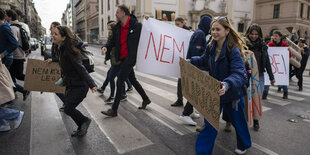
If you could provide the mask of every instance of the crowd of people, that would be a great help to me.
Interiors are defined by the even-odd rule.
[[[198,27],[191,36],[186,59],[196,66],[200,69],[209,73],[209,75],[220,81],[222,85],[218,92],[220,99],[220,109],[223,113],[224,119],[227,123],[224,131],[230,131],[232,125],[236,132],[237,147],[234,153],[243,154],[252,146],[248,123],[245,116],[244,109],[246,103],[244,98],[247,94],[246,85],[248,81],[247,72],[245,65],[247,59],[245,55],[245,50],[251,50],[254,54],[258,67],[260,91],[262,99],[267,99],[269,89],[269,85],[264,85],[264,72],[268,73],[270,81],[272,85],[276,82],[272,70],[268,54],[268,47],[288,47],[289,45],[285,42],[284,35],[278,30],[273,32],[272,40],[268,43],[264,42],[261,27],[256,24],[252,24],[248,29],[244,37],[239,34],[233,27],[230,21],[227,17],[215,17],[203,16],[200,20]],[[116,15],[118,22],[112,21],[108,21],[109,38],[105,45],[101,48],[102,52],[105,56],[104,65],[110,59],[111,65],[107,73],[106,79],[99,89],[83,64],[81,51],[84,47],[82,42],[67,26],[62,26],[57,22],[52,23],[50,29],[53,38],[52,57],[44,61],[47,62],[57,62],[61,69],[61,79],[58,84],[66,87],[64,94],[56,93],[63,103],[63,106],[59,109],[73,119],[77,126],[77,130],[73,131],[72,136],[84,136],[87,132],[91,119],[85,116],[76,108],[85,98],[89,90],[103,94],[107,85],[110,84],[110,97],[104,101],[107,103],[113,103],[111,108],[101,112],[104,116],[117,117],[118,111],[119,103],[127,98],[126,92],[136,90],[143,100],[139,109],[144,109],[152,102],[141,85],[136,78],[134,67],[136,63],[137,52],[142,26],[134,15],[131,15],[128,8],[124,4],[117,7]],[[16,79],[23,81],[25,76],[23,73],[23,66],[27,53],[20,48],[21,41],[18,27],[9,24],[19,24],[16,13],[12,10],[5,11],[0,8],[0,47],[1,61],[9,71],[12,80],[11,84],[15,91],[22,92],[25,101],[30,92],[23,89],[23,87],[16,82]],[[196,141],[196,154],[212,154],[213,149],[218,131],[206,120],[204,120],[204,126],[198,130],[199,134]],[[24,112],[12,109],[0,107],[0,131],[10,131],[9,121],[15,121],[14,128],[18,128],[22,120]],[[307,62],[309,54],[309,48],[305,43],[305,39],[299,38],[298,45],[302,52],[301,67],[293,69],[290,77],[297,75],[299,90],[302,91],[303,75]],[[200,116],[189,102],[187,102],[182,113],[179,118],[183,122],[188,125],[198,125],[192,118],[199,118]],[[177,101],[170,105],[175,107],[179,106],[183,106],[183,101],[181,79],[178,79],[177,88]],[[186,30],[191,31],[182,17],[178,17],[175,21],[175,25]],[[279,92],[283,87],[283,99],[288,99],[288,85],[278,87]],[[259,118],[254,118],[253,122],[255,131],[259,131]],[[8,101],[4,100],[6,104],[10,104],[14,98]],[[116,89],[115,95],[115,79],[117,76]],[[8,89],[0,91],[13,91]],[[125,82],[128,86],[126,91]]]

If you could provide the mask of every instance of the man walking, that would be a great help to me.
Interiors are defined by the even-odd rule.
[[[102,114],[113,117],[117,116],[117,111],[123,92],[124,82],[127,77],[140,95],[143,99],[142,106],[138,109],[145,109],[147,105],[151,103],[150,99],[149,99],[144,90],[136,78],[133,68],[136,63],[137,52],[142,26],[142,24],[138,22],[135,16],[130,15],[128,7],[124,5],[119,5],[117,11],[116,16],[119,21],[112,31],[113,35],[104,46],[102,49],[102,52],[108,51],[107,56],[110,56],[111,49],[115,46],[115,58],[117,61],[121,61],[120,71],[118,75],[116,96],[113,104],[111,109],[101,112]]]

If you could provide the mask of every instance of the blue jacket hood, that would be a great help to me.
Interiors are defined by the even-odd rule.
[[[210,29],[210,27],[212,20],[209,16],[203,16],[200,20],[198,27],[199,29],[203,30],[203,31],[205,34],[206,35],[209,33]]]

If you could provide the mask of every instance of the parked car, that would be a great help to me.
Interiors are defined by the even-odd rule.
[[[37,50],[36,49],[36,43],[35,38],[30,38],[31,51]]]
[[[45,45],[45,50],[43,51],[43,55],[45,60],[49,58],[51,58],[51,54],[52,42],[52,37],[50,36],[44,36],[43,40]]]

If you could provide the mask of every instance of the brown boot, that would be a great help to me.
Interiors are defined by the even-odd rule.
[[[112,109],[110,109],[106,111],[101,111],[102,114],[112,117],[116,117],[117,116],[117,112]]]
[[[196,130],[197,132],[201,132],[205,127],[205,123],[202,127],[198,128],[196,128]]]
[[[151,102],[148,98],[148,100],[142,102],[142,106],[140,107],[137,108],[139,109],[145,109],[147,105],[151,103]]]

